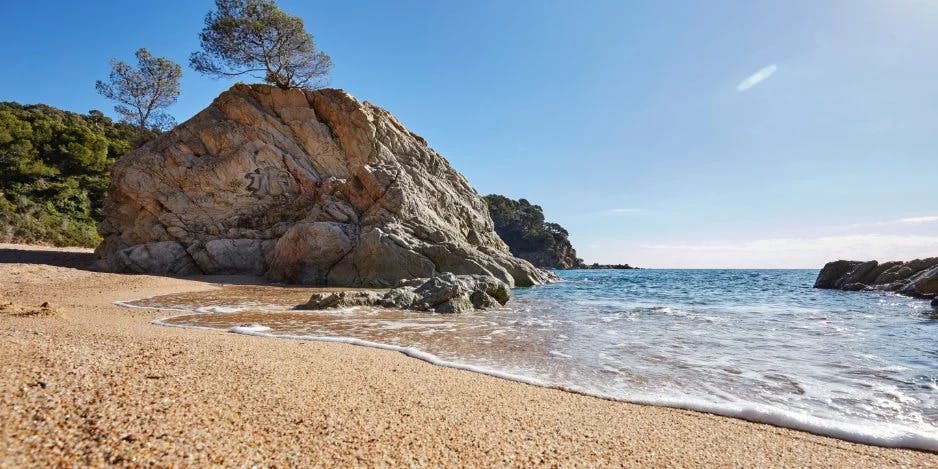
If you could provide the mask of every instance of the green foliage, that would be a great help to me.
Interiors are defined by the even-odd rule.
[[[84,115],[66,112],[44,105],[27,106],[14,103],[0,103],[0,241],[43,242],[58,245],[94,246],[99,240],[96,230],[97,221],[102,218],[103,201],[109,184],[109,169],[117,158],[129,152],[139,133],[129,124],[116,124],[96,110]]]
[[[110,61],[112,69],[106,82],[100,80],[96,82],[96,90],[104,96],[119,103],[114,109],[123,116],[125,121],[135,124],[142,132],[148,129],[164,130],[174,125],[172,117],[161,111],[174,103],[180,93],[181,67],[170,59],[153,56],[146,48],[140,48],[135,54],[138,64],[137,68],[117,60]]]
[[[509,247],[513,255],[526,259],[538,266],[552,268],[568,268],[581,264],[582,260],[575,258],[576,254],[568,238],[569,234],[566,229],[555,223],[546,222],[541,207],[530,203],[525,199],[513,200],[503,196],[493,194],[485,197],[497,233]]]
[[[229,77],[249,74],[281,88],[323,86],[326,82],[333,66],[330,57],[318,49],[312,37],[305,29],[302,19],[285,13],[272,0],[215,0],[216,10],[208,13],[200,37],[202,51],[191,54],[190,65],[197,71],[216,77]]]

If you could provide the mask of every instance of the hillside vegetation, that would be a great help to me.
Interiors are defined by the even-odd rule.
[[[46,243],[61,246],[95,246],[100,239],[96,231],[97,221],[101,219],[101,210],[110,179],[110,169],[115,160],[131,150],[139,133],[132,125],[114,122],[96,110],[84,115],[64,111],[45,105],[24,105],[4,101],[0,106],[0,242]]]
[[[546,222],[542,208],[524,199],[515,200],[496,194],[484,196],[486,201],[498,235],[505,241],[514,256],[522,258],[541,268],[566,269],[581,266],[584,261],[576,257],[576,252],[569,240],[569,233],[561,226],[555,223]]]

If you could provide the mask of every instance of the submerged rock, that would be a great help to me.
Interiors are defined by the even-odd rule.
[[[314,293],[306,304],[298,308],[314,310],[356,306],[375,306],[442,313],[461,313],[473,310],[482,310],[504,305],[510,298],[509,288],[505,283],[491,276],[473,275],[457,275],[446,273],[430,278],[414,279],[401,282],[397,287],[383,294],[373,291],[351,291]]]
[[[99,231],[104,238],[97,250],[101,270],[178,275],[205,274],[262,274],[274,281],[304,284],[389,287],[407,278],[429,278],[443,272],[491,276],[510,286],[531,286],[549,281],[547,273],[514,256],[496,234],[486,204],[460,174],[422,138],[407,129],[387,111],[368,103],[362,103],[341,90],[286,90],[264,85],[235,85],[196,116],[126,156],[114,165],[112,182]]]
[[[371,291],[343,291],[341,292],[330,292],[314,293],[306,304],[301,309],[319,310],[333,308],[357,306],[370,306],[378,304],[383,296],[379,292]]]
[[[928,299],[938,297],[938,257],[902,262],[889,262],[880,264],[876,261],[863,262],[842,260],[828,263],[821,269],[815,284],[815,288],[840,289],[853,291],[870,290],[892,291],[909,296]]]

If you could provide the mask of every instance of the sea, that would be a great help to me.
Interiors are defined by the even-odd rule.
[[[342,342],[397,351],[439,365],[469,370],[540,386],[551,387],[607,399],[688,409],[750,420],[868,444],[938,451],[938,314],[928,302],[886,293],[812,289],[818,270],[641,270],[558,270],[561,281],[544,286],[514,290],[512,300],[502,309],[456,315],[395,311],[364,307],[312,312],[292,309],[307,299],[311,290],[291,287],[234,285],[218,290],[122,302],[125,306],[163,309],[168,316],[155,322],[165,326],[212,329],[270,338]]]

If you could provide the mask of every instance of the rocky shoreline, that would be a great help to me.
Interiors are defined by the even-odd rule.
[[[880,263],[876,261],[856,261],[840,260],[827,263],[819,273],[814,288],[827,289],[837,289],[849,291],[888,291],[912,297],[932,300],[932,305],[938,307],[938,257],[919,259],[906,262],[898,261]]]

